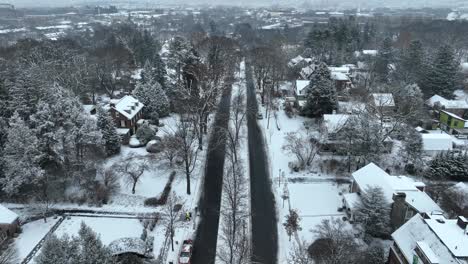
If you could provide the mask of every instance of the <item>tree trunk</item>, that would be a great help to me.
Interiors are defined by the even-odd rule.
[[[187,190],[187,194],[189,195],[191,194],[190,181],[190,170],[187,158],[185,162],[186,176]]]
[[[133,181],[132,190],[132,194],[135,194],[135,190],[137,182],[137,180],[135,180]]]

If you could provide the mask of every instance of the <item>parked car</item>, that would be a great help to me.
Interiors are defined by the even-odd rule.
[[[258,112],[256,116],[258,120],[259,119],[263,119],[263,117],[262,113]]]
[[[181,264],[191,264],[191,259],[193,251],[193,241],[191,240],[184,240],[182,245],[182,249],[180,253],[178,263]]]

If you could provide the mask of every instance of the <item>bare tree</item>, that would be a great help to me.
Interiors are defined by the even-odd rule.
[[[318,140],[309,136],[298,131],[299,132],[291,132],[286,135],[286,143],[281,148],[288,153],[292,154],[296,157],[298,164],[297,164],[300,169],[304,169],[306,167],[310,166],[319,150]]]
[[[226,130],[226,134],[227,144],[228,149],[227,153],[232,160],[230,162],[237,163],[238,161],[238,153],[239,141],[241,137],[240,132],[241,134],[242,127],[245,122],[245,118],[247,113],[245,101],[245,95],[243,90],[239,89],[238,93],[234,95],[231,105],[230,124],[229,128]]]
[[[182,166],[186,176],[186,184],[187,194],[191,194],[191,175],[196,165],[198,158],[199,151],[197,134],[195,131],[196,129],[193,122],[188,121],[181,119],[177,121],[176,128],[174,135],[177,140],[177,148],[180,155],[183,161]]]
[[[349,263],[356,263],[355,261],[357,257],[355,253],[358,252],[359,248],[355,240],[353,233],[346,226],[344,222],[339,219],[326,219],[312,231],[314,232],[318,238],[308,249],[309,253],[316,263],[332,264]]]
[[[312,264],[312,258],[311,258],[306,246],[305,244],[299,241],[297,242],[293,242],[293,246],[291,251],[290,251],[288,259],[288,263],[297,264]]]
[[[17,254],[16,248],[13,246],[11,246],[2,251],[0,251],[0,264],[11,264],[18,263]]]
[[[179,155],[179,150],[178,148],[179,146],[177,137],[173,135],[168,135],[164,137],[163,137],[161,141],[162,147],[161,155],[169,162],[170,167],[173,167],[173,163],[175,158]]]
[[[248,216],[247,209],[247,198],[248,200],[246,181],[242,166],[239,161],[237,162],[229,162],[224,179],[223,186],[223,209],[221,213],[223,221],[221,229],[221,237],[226,246],[219,250],[218,258],[224,263],[229,264],[241,264],[246,263],[250,260],[249,256],[250,246],[248,242],[249,240],[246,229],[248,229],[246,225]]]
[[[142,157],[129,156],[119,161],[119,164],[116,169],[120,174],[124,176],[126,181],[132,186],[132,194],[135,194],[135,189],[138,182],[143,173],[149,168],[148,161],[146,158]]]
[[[171,250],[174,251],[174,241],[175,229],[181,221],[181,211],[183,211],[183,203],[181,197],[177,196],[175,192],[172,192],[168,197],[167,201],[163,209],[165,226],[171,242]]]

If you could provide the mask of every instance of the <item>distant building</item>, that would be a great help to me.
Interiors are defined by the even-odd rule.
[[[442,110],[441,110],[439,115],[440,127],[440,128],[448,133],[455,135],[458,137],[462,138],[466,138],[468,135],[468,121],[461,117],[455,114],[448,111]]]
[[[394,242],[391,247],[388,262],[390,264],[406,264],[410,263],[417,264],[445,264],[452,263],[457,264],[468,263],[468,240],[467,229],[468,221],[465,217],[460,216],[456,219],[445,219],[445,217],[439,214],[417,214],[392,234]]]
[[[423,144],[423,151],[426,155],[433,156],[437,155],[439,153],[444,151],[448,151],[453,149],[453,141],[452,136],[449,135],[444,132],[440,133],[421,133],[422,140]]]

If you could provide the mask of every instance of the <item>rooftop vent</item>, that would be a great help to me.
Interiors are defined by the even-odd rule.
[[[125,112],[128,112],[126,113],[131,114],[131,110],[125,110]]]
[[[437,222],[443,224],[446,222],[444,220],[439,218],[440,219],[436,219]]]

